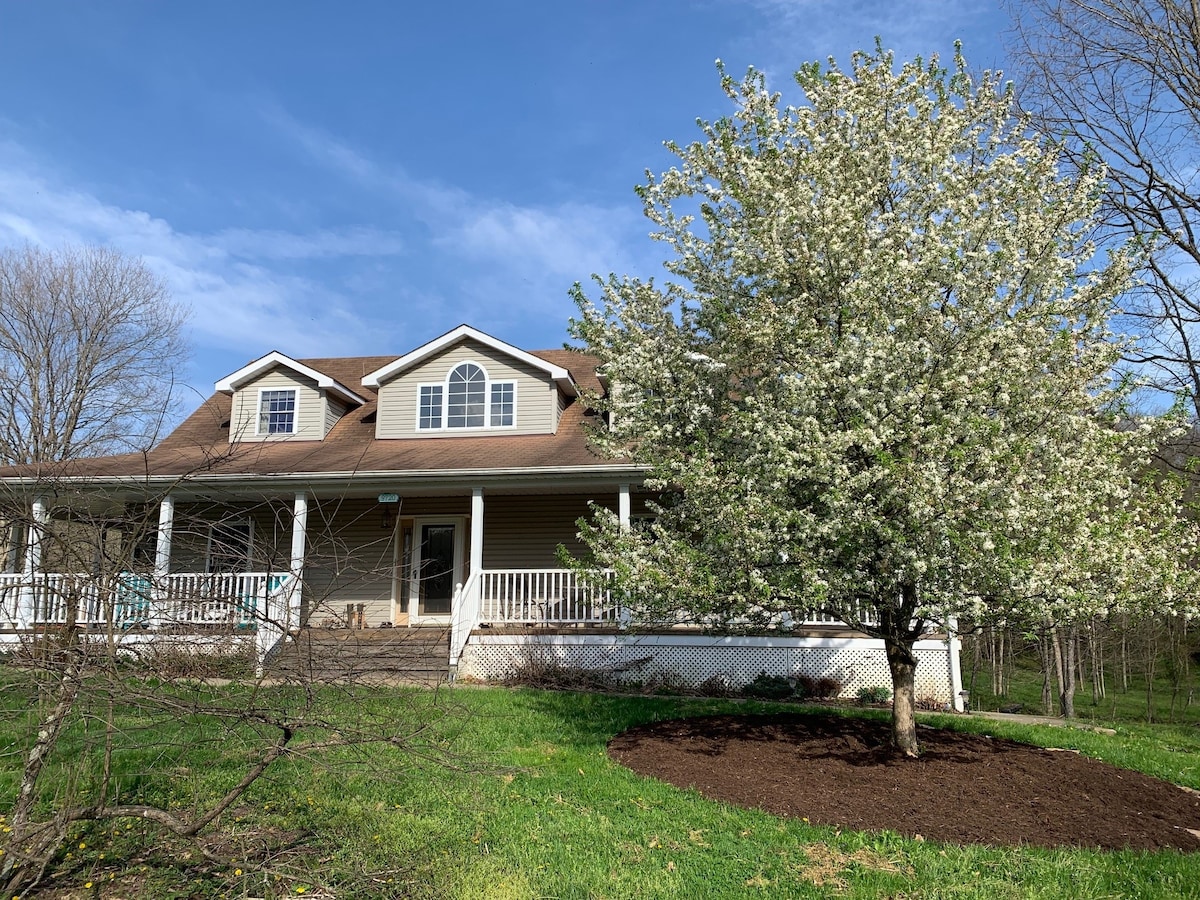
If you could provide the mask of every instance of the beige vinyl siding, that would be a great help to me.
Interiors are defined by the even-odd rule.
[[[324,398],[325,404],[324,429],[322,433],[322,437],[326,436],[345,413],[347,409],[346,405],[325,393]]]
[[[397,375],[380,387],[376,434],[377,438],[448,437],[468,434],[485,435],[553,433],[557,424],[559,390],[546,373],[474,341],[465,340],[416,366]],[[471,360],[485,369],[489,382],[516,382],[514,426],[478,429],[445,429],[438,431],[417,431],[417,408],[420,384],[441,384],[445,392],[447,375],[459,364]],[[490,396],[484,399],[490,406]]]
[[[557,556],[557,546],[562,543],[570,553],[578,557],[585,553],[585,548],[577,539],[577,519],[589,515],[588,499],[592,499],[609,509],[616,509],[617,497],[615,487],[611,496],[593,495],[484,495],[484,511],[485,533],[483,563],[484,569],[535,568],[556,568],[560,566]]]
[[[346,499],[342,500],[324,500],[310,505],[304,577],[304,605],[310,624],[319,625],[344,620],[346,604],[363,604],[366,622],[370,627],[393,619],[392,596],[392,575],[394,555],[394,526],[384,528],[380,503],[372,499]]]
[[[363,603],[366,626],[375,627],[384,622],[393,622],[407,610],[396,610],[393,601],[393,574],[395,562],[395,542],[399,521],[416,516],[464,517],[469,513],[470,497],[403,498],[401,504],[391,504],[392,527],[383,527],[384,509],[375,499],[349,499],[337,501],[322,501],[310,508],[304,584],[304,605],[311,625],[339,622],[345,617],[346,605]]]
[[[322,440],[325,434],[326,414],[322,394],[313,380],[280,367],[276,367],[235,391],[232,402],[230,426],[230,443],[284,440]],[[267,435],[257,433],[260,397],[260,391],[296,389],[295,433]]]

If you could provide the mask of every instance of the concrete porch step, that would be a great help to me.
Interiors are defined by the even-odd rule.
[[[408,679],[422,681],[443,681],[448,677],[449,630],[440,626],[365,630],[307,628],[285,641],[267,660],[267,672],[274,676],[327,680],[352,680],[362,677]]]

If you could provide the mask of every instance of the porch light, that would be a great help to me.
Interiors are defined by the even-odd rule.
[[[385,529],[390,529],[394,523],[394,509],[399,503],[399,495],[395,493],[382,493],[378,495],[378,501],[381,506],[381,528]]]

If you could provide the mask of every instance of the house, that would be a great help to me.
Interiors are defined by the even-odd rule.
[[[737,683],[760,673],[837,675],[847,690],[889,682],[882,645],[815,617],[789,636],[717,637],[678,627],[647,634],[611,601],[603,572],[588,577],[561,566],[558,547],[580,553],[576,523],[594,503],[615,511],[625,523],[646,511],[641,467],[596,456],[587,444],[586,425],[602,425],[581,399],[581,390],[604,391],[594,357],[566,350],[528,352],[464,324],[400,356],[298,359],[273,351],[216,382],[214,395],[150,452],[79,460],[43,471],[0,471],[0,484],[27,509],[29,526],[0,581],[0,624],[11,638],[70,621],[132,641],[169,633],[195,640],[232,629],[254,640],[261,657],[302,629],[436,626],[451,631],[446,656],[452,671],[484,677],[503,674],[534,649],[574,665],[612,668],[642,676],[669,671],[688,681],[722,675]],[[48,571],[57,522],[84,520],[100,535],[91,572]],[[917,649],[930,660],[925,695],[956,701],[957,641],[932,638]]]

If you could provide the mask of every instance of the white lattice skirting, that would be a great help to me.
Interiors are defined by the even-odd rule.
[[[860,638],[802,638],[712,637],[693,635],[476,635],[471,636],[459,662],[458,675],[486,680],[502,680],[532,658],[573,668],[601,670],[623,680],[644,681],[658,677],[673,678],[694,686],[714,677],[723,677],[731,686],[740,687],[762,673],[787,677],[833,678],[842,684],[841,697],[853,698],[861,688],[891,685],[883,641]],[[917,641],[916,698],[946,705],[959,706],[958,639]]]

